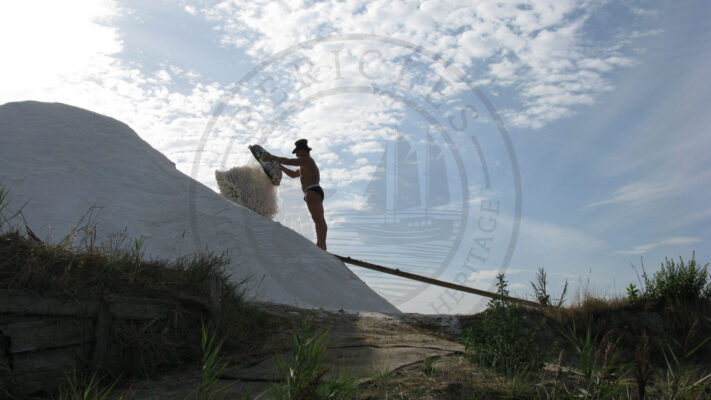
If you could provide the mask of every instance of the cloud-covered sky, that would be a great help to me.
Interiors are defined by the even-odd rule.
[[[459,212],[468,206],[467,222],[446,266],[428,272],[444,279],[489,289],[497,270],[508,269],[513,292],[525,296],[537,267],[546,267],[553,288],[589,279],[603,293],[614,295],[636,279],[631,262],[655,271],[665,256],[689,258],[694,249],[700,262],[710,261],[711,175],[709,171],[711,84],[711,4],[702,0],[674,3],[651,1],[307,1],[67,1],[11,0],[0,3],[0,103],[27,99],[63,102],[106,114],[129,124],[144,139],[175,162],[180,170],[216,190],[212,171],[247,162],[246,145],[259,141],[276,154],[288,155],[295,139],[307,136],[321,168],[335,251],[352,251],[397,267],[398,255],[434,254],[450,244],[426,243],[410,247],[379,248],[365,242],[347,246],[337,241],[338,232],[351,220],[341,212],[367,209],[367,190],[384,153],[392,154],[400,137],[406,139],[422,162],[429,134],[442,151],[452,203]],[[404,310],[466,312],[481,305],[481,298],[452,296],[430,288],[399,304]],[[309,237],[314,235],[296,182],[288,181],[279,188],[282,213],[276,219]],[[357,270],[372,286],[394,299],[413,288]],[[489,243],[479,236],[486,223],[498,225]],[[422,193],[441,184],[421,175]],[[356,34],[369,35],[360,40],[315,40]],[[456,130],[459,115],[472,119],[468,129]],[[426,116],[443,123],[452,134],[444,136]],[[488,251],[474,265],[475,247]],[[485,208],[491,201],[501,205],[495,214]]]

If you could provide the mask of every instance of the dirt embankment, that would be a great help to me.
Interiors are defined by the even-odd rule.
[[[289,356],[291,349],[291,326],[311,312],[315,313],[313,324],[316,332],[327,331],[325,365],[327,372],[325,379],[345,367],[361,384],[413,368],[418,369],[425,359],[438,360],[461,356],[465,348],[458,338],[462,333],[457,316],[435,316],[411,314],[348,313],[304,310],[287,306],[261,303],[257,306],[269,315],[268,337],[260,348],[248,353],[232,354],[223,354],[223,359],[230,364],[222,375],[221,385],[231,385],[225,393],[226,398],[270,398],[270,383],[281,381],[276,362],[276,355],[285,358]],[[168,399],[183,398],[197,387],[199,380],[199,369],[196,368],[149,383],[137,382],[116,393],[126,398],[145,399]]]

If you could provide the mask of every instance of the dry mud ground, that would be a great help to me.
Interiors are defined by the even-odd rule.
[[[357,398],[429,398],[433,399],[462,398],[468,390],[467,380],[474,379],[478,373],[463,357],[462,332],[459,319],[455,316],[444,315],[394,314],[362,313],[352,314],[341,312],[313,311],[315,315],[313,325],[317,332],[327,330],[325,365],[332,374],[345,366],[358,381]],[[261,349],[248,354],[221,354],[228,365],[218,386],[231,385],[224,393],[227,399],[271,399],[270,383],[281,380],[276,364],[275,355],[286,358],[290,355],[291,345],[292,325],[310,311],[287,306],[261,303],[259,307],[268,313],[276,321]],[[167,375],[153,381],[129,382],[114,390],[111,397],[129,399],[184,399],[199,386],[200,371],[197,366],[179,373]],[[433,361],[433,371],[425,372],[422,361],[428,358]]]

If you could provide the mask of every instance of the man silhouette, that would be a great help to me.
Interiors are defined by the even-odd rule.
[[[326,251],[326,243],[327,225],[325,221],[323,205],[324,193],[322,189],[319,185],[320,177],[318,166],[310,155],[311,148],[307,145],[307,139],[300,139],[295,142],[295,147],[291,154],[296,154],[296,158],[291,159],[283,157],[274,156],[268,153],[264,157],[265,161],[273,160],[279,163],[283,172],[287,175],[292,178],[300,177],[302,189],[305,195],[304,198],[315,225],[316,234],[317,240],[316,245]],[[295,171],[285,168],[284,165],[298,166],[299,168]]]

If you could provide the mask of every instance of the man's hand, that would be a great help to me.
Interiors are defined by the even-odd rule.
[[[288,176],[292,178],[296,178],[300,176],[300,169],[298,169],[294,171],[284,167],[283,165],[280,165],[281,170]]]

